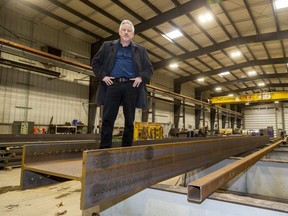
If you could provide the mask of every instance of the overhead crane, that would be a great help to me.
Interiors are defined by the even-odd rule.
[[[217,105],[220,104],[231,104],[250,103],[269,102],[281,101],[286,100],[287,102],[288,98],[288,91],[283,91],[279,92],[264,92],[252,94],[243,95],[235,96],[225,96],[213,97],[209,100],[211,100],[211,104]]]

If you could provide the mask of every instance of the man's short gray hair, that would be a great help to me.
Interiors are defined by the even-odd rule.
[[[132,27],[132,31],[134,34],[135,30],[133,23],[129,20],[123,20],[120,25],[119,30],[121,30],[122,26],[126,24],[130,25]]]

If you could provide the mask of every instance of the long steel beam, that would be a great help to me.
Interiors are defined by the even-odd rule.
[[[25,142],[30,141],[30,144],[26,145],[22,141],[21,146],[24,145],[23,151],[21,177],[21,182],[20,189],[29,189],[72,179],[81,181],[82,175],[82,163],[83,151],[86,150],[99,149],[99,140],[80,140],[76,141],[75,138],[80,137],[75,135],[71,135],[71,140],[60,141],[61,137],[65,140],[66,135],[55,135],[48,134],[46,136],[41,137],[41,135],[33,137],[29,135],[6,136],[2,137],[11,140],[11,137],[15,141],[21,139]],[[173,139],[151,140],[141,140],[133,142],[134,146],[143,145],[149,145],[157,143],[162,143],[191,141],[191,138],[185,138],[181,139]],[[193,138],[193,142],[197,142],[208,138],[197,137],[199,138]],[[122,143],[118,142],[111,145],[114,147],[120,147]],[[16,145],[20,146],[20,142],[16,142]],[[31,142],[37,140],[41,142]],[[217,139],[221,139],[219,136]],[[58,139],[58,142],[54,139]],[[15,145],[15,142],[12,144]]]
[[[154,139],[153,144],[143,142],[144,145],[120,148],[89,150],[82,151],[95,146],[89,144],[67,144],[51,145],[47,144],[24,146],[22,170],[21,175],[21,189],[27,189],[55,183],[70,179],[81,181],[81,207],[84,216],[94,213],[98,213],[108,208],[130,196],[150,186],[162,181],[178,175],[198,168],[210,166],[231,156],[235,156],[248,151],[265,145],[270,142],[269,136],[250,137],[252,136],[235,137],[192,139],[177,143],[177,139],[172,140],[173,143],[168,143],[156,144],[158,141]],[[159,143],[168,141],[160,140]]]
[[[64,142],[71,143],[86,143],[90,142],[91,143],[95,143],[95,148],[100,147],[98,146],[99,140],[99,135],[93,134],[16,134],[18,135],[12,134],[2,134],[4,135],[0,135],[0,148],[11,147],[16,146],[21,147],[28,144],[41,144],[66,143]]]
[[[81,207],[83,211],[83,215],[91,215],[91,213],[98,213],[136,193],[150,186],[167,179],[201,167],[207,167],[231,156],[234,156],[269,143],[269,137],[265,136],[253,137],[230,137],[219,139],[211,139],[178,143],[162,144],[145,146],[141,146],[100,150],[84,151],[83,158],[82,176]]]
[[[281,140],[277,142],[256,152],[245,157],[216,171],[209,174],[192,182],[188,186],[188,201],[192,202],[199,203],[203,202],[207,197],[230,180],[251,166],[267,154],[272,151],[279,146],[284,141]]]

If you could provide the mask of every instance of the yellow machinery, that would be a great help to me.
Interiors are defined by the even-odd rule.
[[[134,140],[139,140],[156,139],[163,139],[163,128],[160,123],[139,122],[138,122],[135,122],[134,127]]]
[[[288,93],[287,91],[284,91],[280,92],[267,92],[251,94],[246,95],[232,96],[223,96],[215,97],[211,98],[211,103],[214,104],[227,104],[244,103],[263,102],[276,101],[287,100],[288,98]]]
[[[231,128],[222,128],[224,129],[220,129],[219,134],[231,135],[233,133],[233,129]]]

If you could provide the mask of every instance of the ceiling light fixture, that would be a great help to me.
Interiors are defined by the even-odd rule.
[[[174,42],[171,40],[179,37],[184,35],[178,30],[173,30],[175,31],[172,31],[164,35],[163,33],[162,36],[171,42]]]
[[[257,71],[253,70],[248,72],[248,76],[255,76],[256,74],[256,72]]]
[[[213,17],[211,13],[206,13],[204,14],[203,14],[199,16],[199,20],[201,23],[205,23],[213,20]]]
[[[204,78],[199,78],[197,79],[199,82],[203,82],[204,80]]]
[[[220,87],[216,87],[215,90],[217,91],[221,91],[223,89]]]
[[[230,55],[232,58],[236,58],[241,56],[243,54],[239,51],[235,51],[230,54]]]
[[[221,77],[231,74],[229,73],[231,72],[227,71],[225,72],[224,72],[217,74]]]
[[[286,0],[275,0],[275,8],[279,10],[280,9],[282,9],[288,7],[288,1]]]
[[[172,43],[174,43],[173,40],[172,40],[167,36],[164,34],[162,34],[163,37]]]
[[[259,87],[264,86],[265,86],[265,83],[261,82],[263,83],[259,83],[258,85]]]
[[[178,64],[176,63],[172,63],[174,64],[170,64],[169,67],[172,68],[178,68]]]
[[[235,96],[232,94],[228,94],[229,97]]]

